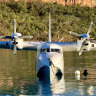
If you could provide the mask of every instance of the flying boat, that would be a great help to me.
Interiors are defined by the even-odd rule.
[[[89,51],[93,51],[91,50],[95,51],[96,49],[96,43],[92,42],[91,42],[89,33],[90,33],[93,23],[91,20],[91,22],[88,30],[86,34],[78,34],[74,32],[70,31],[68,32],[72,35],[77,37],[77,42],[52,42],[51,39],[51,17],[49,12],[49,27],[48,38],[48,42],[43,42],[43,41],[38,42],[32,41],[25,41],[22,39],[27,38],[34,38],[31,36],[22,36],[22,34],[21,33],[17,33],[16,30],[16,21],[14,18],[13,23],[14,29],[12,35],[10,36],[1,36],[0,38],[3,39],[3,38],[6,39],[10,39],[10,41],[0,41],[0,48],[9,49],[13,50],[13,54],[16,55],[17,50],[33,50],[37,51],[36,64],[36,73],[38,78],[42,78],[45,79],[42,77],[46,76],[50,78],[51,77],[54,75],[55,76],[59,76],[63,75],[64,69],[64,61],[63,52],[66,51],[78,51],[80,56],[83,53],[81,52]],[[48,75],[49,74],[51,75]]]

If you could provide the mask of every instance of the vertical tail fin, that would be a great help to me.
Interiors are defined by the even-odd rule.
[[[48,42],[51,42],[51,15],[49,11],[49,27],[48,38]]]
[[[16,19],[14,19],[13,22],[14,29],[13,32],[15,35],[16,31]]]

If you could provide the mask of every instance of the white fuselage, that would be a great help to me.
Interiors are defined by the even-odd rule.
[[[36,72],[38,74],[40,69],[46,66],[47,67],[48,67],[50,72],[50,76],[54,75],[53,74],[55,75],[59,72],[57,71],[61,71],[63,74],[64,70],[64,63],[63,54],[62,47],[58,46],[60,45],[52,44],[45,44],[41,45],[38,49],[37,57]]]

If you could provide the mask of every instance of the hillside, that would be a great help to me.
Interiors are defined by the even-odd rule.
[[[92,7],[96,6],[96,0],[38,0],[41,1],[52,3],[56,3],[55,2],[57,3],[65,6],[66,5],[78,5],[79,3],[79,5]],[[37,0],[0,0],[1,1],[17,1],[15,2],[19,1],[23,1],[28,2],[35,1]]]
[[[90,21],[93,21],[94,23],[92,30],[91,37],[94,37],[96,40],[96,7],[93,8],[77,6],[66,6],[58,5],[57,3],[49,4],[51,3],[46,3],[36,0],[38,1],[28,3],[22,2],[1,2],[0,5],[0,35],[10,35],[13,31],[13,19],[16,18],[17,22],[17,32],[19,32],[23,34],[24,35],[30,35],[34,36],[34,39],[32,40],[42,40],[47,41],[48,39],[48,17],[49,11],[50,11],[52,19],[52,40],[57,41],[61,38],[64,37],[64,41],[74,41],[75,39],[71,36],[69,35],[68,31],[71,31],[69,30],[79,33],[86,33],[88,29]]]
[[[45,2],[51,2],[49,3],[54,2],[58,2],[56,3],[61,4],[65,6],[66,5],[78,5],[79,3],[79,5],[92,7],[96,6],[96,0],[42,0]]]

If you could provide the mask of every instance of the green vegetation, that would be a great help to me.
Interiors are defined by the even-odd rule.
[[[93,20],[94,24],[92,30],[91,36],[95,38],[93,39],[96,39],[96,25],[95,27],[96,21],[96,7],[92,8],[86,7],[82,7],[78,5],[76,6],[65,6],[59,5],[56,3],[53,4],[41,2],[40,0],[34,0],[36,1],[31,0],[33,1],[29,3],[21,2],[0,2],[0,35],[10,35],[13,31],[13,19],[15,19],[16,17],[17,23],[17,32],[19,32],[23,34],[24,35],[30,35],[34,36],[34,39],[32,40],[42,40],[47,41],[48,39],[48,18],[49,12],[51,13],[52,23],[52,38],[54,41],[58,41],[59,38],[64,37],[64,41],[74,41],[74,38],[70,35],[69,35],[68,31],[71,31],[69,30],[79,33],[86,33],[88,29],[91,20],[92,22]]]

